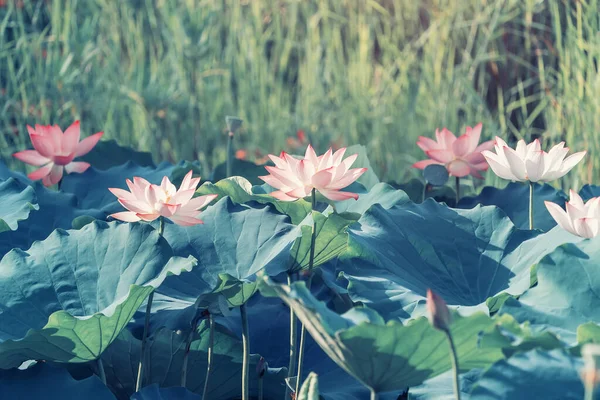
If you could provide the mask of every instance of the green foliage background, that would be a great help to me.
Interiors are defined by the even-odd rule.
[[[419,135],[432,135],[436,128],[445,126],[458,133],[467,125],[483,122],[485,139],[498,135],[511,139],[541,137],[547,145],[563,140],[574,150],[588,149],[590,155],[563,183],[566,188],[595,180],[600,172],[600,158],[594,156],[600,148],[600,8],[597,0],[247,0],[0,0],[0,157],[8,162],[11,153],[29,145],[25,124],[57,123],[64,127],[80,117],[85,135],[101,130],[121,144],[152,152],[156,160],[201,160],[208,169],[225,160],[225,115],[237,115],[245,120],[237,146],[246,149],[252,158],[258,148],[263,153],[292,150],[286,140],[301,128],[321,152],[331,144],[366,144],[373,167],[382,179],[401,181],[417,174],[409,166],[423,155],[414,144]]]

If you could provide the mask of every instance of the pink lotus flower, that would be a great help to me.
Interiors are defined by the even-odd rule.
[[[432,326],[436,329],[444,331],[448,331],[450,329],[451,317],[449,310],[445,301],[438,295],[429,289],[427,291],[427,301],[426,303],[428,311],[428,318]]]
[[[557,144],[548,152],[541,150],[541,145],[538,139],[527,145],[524,140],[519,140],[515,149],[509,148],[505,141],[496,136],[495,153],[491,151],[484,151],[483,155],[496,175],[504,179],[523,182],[527,181],[532,182],[548,182],[559,178],[565,175],[576,165],[582,160],[586,153],[585,151],[575,153],[565,159],[570,148],[564,147],[564,142]]]
[[[333,153],[331,148],[323,155],[317,156],[312,146],[308,145],[303,159],[297,159],[284,152],[279,156],[269,155],[275,166],[265,166],[270,175],[258,177],[278,190],[271,193],[273,197],[283,201],[292,201],[311,195],[312,189],[315,189],[330,200],[337,201],[353,198],[358,200],[358,194],[339,191],[358,179],[367,169],[363,168],[349,169],[358,156],[357,153],[342,160],[347,148],[342,148]]]
[[[473,128],[467,127],[465,133],[458,138],[451,132],[445,128],[442,131],[436,130],[436,141],[426,137],[420,136],[417,144],[426,154],[430,159],[417,162],[412,167],[422,169],[431,164],[445,165],[450,175],[461,178],[470,175],[482,179],[480,172],[488,170],[488,164],[480,152],[491,149],[494,145],[494,141],[489,141],[479,144],[482,124],[480,123]]]
[[[566,203],[566,211],[562,209],[559,205],[549,201],[544,201],[549,212],[560,227],[575,235],[585,238],[591,238],[598,235],[600,226],[600,197],[593,198],[584,203],[580,196],[574,191],[570,189],[570,201]]]
[[[94,148],[104,132],[99,132],[80,141],[80,124],[78,120],[63,132],[57,125],[51,126],[35,125],[35,129],[27,125],[31,141],[35,150],[27,150],[15,153],[14,157],[28,164],[42,167],[27,175],[31,180],[41,180],[45,186],[50,186],[59,182],[63,175],[63,171],[68,174],[73,172],[82,173],[91,166],[86,162],[74,162],[73,158],[85,155]]]
[[[192,170],[185,175],[178,191],[165,175],[160,185],[152,184],[140,177],[134,177],[133,182],[127,178],[126,182],[131,192],[117,188],[108,188],[118,199],[119,203],[129,211],[112,214],[111,217],[125,222],[152,221],[162,216],[179,225],[190,226],[204,223],[198,218],[201,209],[208,205],[218,195],[206,195],[194,198],[193,197],[201,178],[192,178]]]

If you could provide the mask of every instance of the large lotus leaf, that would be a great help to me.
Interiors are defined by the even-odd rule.
[[[230,177],[232,178],[223,179],[215,183],[207,182],[198,188],[197,193],[201,195],[213,194],[217,194],[219,199],[227,195],[233,203],[242,204],[251,201],[255,201],[262,204],[273,204],[278,211],[289,216],[293,224],[300,224],[311,211],[311,204],[303,199],[291,202],[280,201],[265,193],[254,193],[252,185],[249,181],[242,177]]]
[[[291,255],[293,263],[290,269],[294,271],[305,270],[309,268],[313,226],[314,224],[316,231],[313,268],[321,265],[339,256],[347,247],[348,236],[347,231],[347,227],[355,221],[336,213],[331,213],[326,216],[324,214],[314,211],[301,226],[301,235],[294,243],[291,250]]]
[[[0,368],[12,368],[29,359],[41,359],[60,362],[86,362],[97,358],[126,325],[149,294],[169,275],[191,270],[195,263],[195,259],[175,257],[167,242],[149,225],[93,222],[80,230],[57,230],[44,241],[34,243],[27,252],[16,249],[8,253],[0,262]]]
[[[242,177],[247,180],[253,185],[259,185],[263,183],[263,181],[257,177],[267,174],[264,165],[258,165],[252,162],[235,158],[233,161],[232,166],[232,176],[237,176]],[[226,163],[221,163],[215,167],[211,175],[210,179],[213,183],[229,177],[226,175]]]
[[[124,164],[112,167],[106,170],[99,170],[92,167],[83,173],[79,174],[70,174],[65,176],[62,181],[61,190],[75,195],[79,202],[79,207],[91,209],[101,209],[107,213],[123,211],[123,207],[117,203],[117,198],[107,188],[119,188],[128,190],[126,180],[135,177],[141,177],[155,184],[159,184],[164,176],[170,176],[171,172],[175,166],[169,163],[165,162],[156,167],[150,166],[141,166],[131,161]]]
[[[581,400],[585,394],[579,374],[580,370],[583,365],[582,360],[571,356],[565,351],[559,349],[550,351],[533,350],[529,352],[517,354],[506,360],[501,360],[485,371],[471,392],[471,400],[528,400],[533,399],[556,400]]]
[[[18,181],[13,178],[9,178],[8,180],[0,181],[0,203],[3,205],[0,208],[0,233],[9,230],[13,231],[17,229],[19,222],[27,219],[32,210],[38,210],[37,197],[33,188]]]
[[[95,218],[100,219],[104,218],[105,214],[97,210],[87,209],[83,209],[78,206],[77,199],[73,195],[65,193],[53,191],[45,188],[39,182],[32,183],[37,198],[38,210],[30,212],[28,219],[20,222],[16,231],[0,232],[0,258],[13,248],[26,249],[30,247],[34,241],[45,239],[55,228],[70,229],[72,226],[72,221],[76,218],[83,215],[89,215]]]
[[[115,400],[115,396],[110,391],[95,375],[82,380],[76,380],[64,369],[44,363],[38,363],[25,370],[12,369],[4,371],[0,370],[0,398],[8,400],[35,400],[39,399],[54,400]]]
[[[408,195],[403,191],[397,189],[386,183],[376,183],[367,193],[361,193],[357,200],[351,199],[334,203],[336,212],[341,213],[347,212],[362,215],[374,204],[380,204],[384,209],[388,209],[394,206],[404,204],[410,201]]]
[[[454,378],[453,371],[449,371],[425,381],[422,385],[410,388],[408,392],[408,400],[455,400],[456,398],[453,389],[453,384]],[[461,400],[469,400],[472,387],[477,381],[482,373],[482,369],[473,369],[470,371],[459,375],[461,396]]]
[[[495,207],[484,207],[478,206],[471,210],[452,209],[429,199],[421,204],[409,203],[386,210],[376,204],[364,214],[357,225],[350,226],[348,249],[340,258],[338,267],[349,281],[348,291],[353,300],[362,302],[374,308],[387,317],[406,318],[423,314],[427,288],[435,291],[451,305],[464,307],[469,306],[484,308],[486,299],[504,291],[511,294],[520,294],[530,287],[530,267],[557,246],[577,238],[557,228],[546,234],[537,231],[524,231],[517,229],[503,211]]]
[[[499,311],[511,314],[519,321],[529,321],[535,327],[546,329],[558,334],[564,340],[574,343],[577,327],[586,322],[600,322],[600,298],[597,289],[600,285],[600,270],[598,266],[598,260],[600,256],[600,236],[593,239],[584,240],[577,244],[567,244],[560,247],[540,261],[537,267],[538,284],[521,296],[519,300],[509,299]]]
[[[182,387],[178,387],[160,388],[157,383],[143,388],[138,392],[134,393],[131,397],[131,400],[201,400],[201,396],[193,393]]]
[[[455,207],[456,203],[456,195],[454,190],[449,186],[444,186],[438,187],[430,185],[425,185],[420,179],[412,179],[405,183],[399,184],[395,182],[390,183],[392,186],[405,192],[411,201],[418,203],[422,203],[426,198],[431,198],[438,202],[446,204],[451,207]],[[462,189],[460,193],[464,193]]]
[[[155,167],[153,162],[151,153],[138,151],[128,147],[121,146],[114,140],[102,140],[88,153],[80,158],[81,160],[90,163],[95,169],[102,170],[106,170],[112,167],[132,162],[140,166]]]
[[[520,183],[511,183],[503,189],[499,189],[494,187],[485,187],[478,196],[472,197],[465,197],[459,201],[458,207],[468,209],[472,208],[479,204],[485,206],[490,205],[494,205],[502,209],[510,218],[517,227],[521,229],[529,229],[529,185]],[[547,231],[556,226],[556,222],[549,213],[543,201],[548,201],[556,203],[564,208],[566,197],[564,193],[547,184],[535,184],[534,189],[534,228]]]
[[[582,198],[585,202],[586,201],[594,197],[596,197],[600,196],[600,186],[585,184],[579,192],[579,194]]]
[[[358,144],[347,147],[345,154],[346,157],[353,154],[358,154],[357,160],[353,163],[352,168],[367,168],[366,172],[358,178],[357,182],[363,185],[367,190],[373,188],[376,184],[380,182],[373,169],[367,156],[368,152],[366,147]]]
[[[268,298],[258,295],[250,299],[246,306],[249,323],[251,352],[261,354],[270,365],[288,365],[289,359],[290,312],[288,306],[278,297]],[[303,375],[306,377],[310,371],[317,373],[320,379],[320,393],[323,398],[329,400],[361,400],[369,396],[368,390],[359,382],[335,364],[314,341],[309,335],[306,342]],[[326,302],[340,312],[345,312],[349,308],[340,300],[341,296],[327,287],[322,280],[317,270],[312,281],[312,290],[316,297]],[[238,312],[234,312],[224,317],[218,317],[217,321],[226,326],[239,337],[241,337],[241,320]],[[396,400],[400,392],[381,395],[381,400]]]
[[[383,319],[372,310],[365,308],[354,308],[341,315],[329,310],[324,303],[312,296],[302,281],[288,286],[264,282],[261,287],[261,292],[270,295],[276,294],[292,309],[321,348],[341,367],[365,385],[377,392],[385,392],[415,386],[451,368],[447,339],[443,333],[433,328],[425,318],[419,318],[406,325],[393,320],[384,325]],[[478,349],[478,335],[493,324],[492,320],[483,313],[476,313],[468,317],[462,317],[455,313],[451,329],[460,361],[461,370],[466,372],[473,368],[486,367],[502,357],[502,353],[497,349]]]
[[[228,274],[230,285],[233,277],[241,282],[249,282],[254,280],[254,275],[263,269],[268,275],[276,275],[287,270],[289,266],[289,251],[298,234],[298,227],[289,223],[288,217],[274,212],[271,206],[253,203],[252,206],[235,204],[225,197],[201,214],[204,224],[188,227],[183,227],[173,224],[166,224],[164,235],[176,255],[185,256],[191,255],[198,259],[199,265],[191,274],[187,274],[185,278],[173,277],[166,280],[158,292],[176,299],[193,302],[201,295],[213,291],[222,280],[223,274]],[[230,288],[228,292],[230,296],[236,293]]]
[[[249,323],[251,352],[261,354],[270,365],[289,365],[290,309],[279,297],[266,298],[258,295],[251,298],[246,306]],[[335,364],[308,335],[306,343],[303,373],[305,377],[312,371],[318,374],[320,379],[320,395],[327,400],[361,400],[369,397],[369,391],[359,382]],[[312,291],[316,297],[325,302],[339,312],[347,311],[349,307],[341,300],[341,296],[330,289],[326,286],[317,270],[312,281]],[[241,320],[238,312],[233,312],[226,316],[217,317],[217,321],[227,327],[239,337],[241,337]],[[400,392],[381,395],[380,400],[396,400]]]
[[[501,348],[506,357],[509,357],[516,352],[528,351],[537,348],[545,350],[551,350],[557,348],[564,347],[564,345],[555,335],[550,332],[533,332],[527,321],[520,325],[510,314],[497,315],[494,319],[495,324],[485,331],[484,331],[479,343],[480,347],[485,348],[490,348],[492,347]]]
[[[214,400],[239,398],[241,393],[242,347],[241,341],[231,335],[217,323],[214,338],[214,355],[211,376],[207,398]],[[146,384],[157,384],[161,387],[179,386],[186,344],[187,334],[161,329],[154,334],[148,348],[150,361],[146,365],[147,377]],[[141,342],[125,330],[102,356],[109,385],[119,399],[128,399],[134,390],[141,346]],[[191,343],[187,369],[187,389],[195,393],[202,393],[206,374],[209,330],[205,320],[198,327],[198,335]],[[287,370],[269,369],[264,377],[264,393],[266,399],[283,398],[285,390],[284,381]],[[258,376],[255,372],[260,356],[253,353],[250,358],[250,395],[256,397],[258,385]]]

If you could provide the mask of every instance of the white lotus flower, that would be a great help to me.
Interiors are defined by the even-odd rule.
[[[548,152],[541,150],[541,146],[538,139],[527,145],[524,140],[520,140],[517,144],[516,150],[511,148],[500,137],[496,137],[495,152],[489,151],[482,151],[483,155],[496,175],[504,179],[523,182],[527,181],[532,182],[548,182],[559,178],[565,175],[576,165],[582,160],[586,153],[586,151],[575,153],[565,158],[570,148],[564,147],[564,141],[556,145]]]
[[[549,201],[545,201],[546,207],[559,226],[571,233],[584,238],[591,238],[598,235],[600,226],[600,197],[593,198],[584,203],[580,196],[574,191],[570,189],[570,201],[566,203],[566,211],[562,209],[559,205]]]

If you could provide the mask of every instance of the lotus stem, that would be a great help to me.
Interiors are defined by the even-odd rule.
[[[233,145],[234,133],[230,131],[228,136],[227,149],[226,173],[226,177],[232,176],[233,162],[234,155],[233,152]]]
[[[165,223],[164,218],[165,217],[160,217],[159,220],[159,228],[158,232],[160,236],[163,236]]]
[[[457,353],[451,333],[449,329],[445,329],[444,332],[445,333],[449,343],[451,360],[453,372],[453,387],[456,400],[461,400],[460,392],[459,371],[459,366]]]
[[[290,308],[290,356],[288,367],[288,379],[296,375],[297,351],[297,320],[294,311]],[[286,391],[285,395],[284,400],[289,400],[291,392],[289,385],[286,385]],[[292,279],[291,274],[288,273],[287,280],[288,285],[292,285]]]
[[[530,188],[529,195],[529,226],[530,230],[534,230],[533,211],[534,207],[533,203],[534,191],[534,183],[530,181],[529,184]]]
[[[144,365],[147,349],[147,339],[149,328],[149,324],[154,291],[152,291],[148,297],[145,315],[144,327],[141,346],[140,360],[138,368],[138,373],[136,383],[136,393],[143,387]]]
[[[191,323],[191,329],[188,335],[182,363],[181,377],[180,386],[185,388],[187,381],[187,369],[191,344],[193,340],[194,334],[196,331],[198,322],[200,318],[200,315],[198,315],[198,309],[195,310],[197,314],[193,319]]]
[[[107,384],[106,376],[105,374],[105,370],[101,358],[98,358],[96,361],[99,377],[102,382],[106,387]]]
[[[264,375],[262,375],[259,377],[258,384],[258,400],[263,400],[264,393],[263,383],[264,385],[263,379],[264,381]]]
[[[375,390],[371,389],[370,400],[377,400],[379,399],[379,395],[378,394]]]
[[[212,316],[212,312],[209,316],[209,341],[207,353],[207,368],[204,386],[203,392],[202,399],[208,399],[209,380],[212,370],[213,359],[214,337],[215,324],[213,314]]]
[[[242,325],[242,333],[243,355],[242,378],[242,400],[249,400],[249,331],[247,313],[245,303],[240,306],[241,321]]]
[[[457,207],[460,199],[460,179],[457,175],[455,178],[456,197],[455,198],[456,205]]]
[[[301,329],[300,343],[298,353],[298,360],[297,375],[295,393],[298,394],[302,383],[301,375],[302,377],[302,370],[304,355],[304,350],[306,338],[306,329],[303,323]],[[316,236],[316,222],[313,221],[313,226],[311,238],[310,254],[309,261],[308,276],[306,285],[310,292],[312,278],[312,273],[314,265],[314,259]],[[312,211],[316,211],[316,191],[313,187],[311,194]]]
[[[584,400],[594,400],[595,385],[594,382],[587,379],[584,386],[585,388]]]

